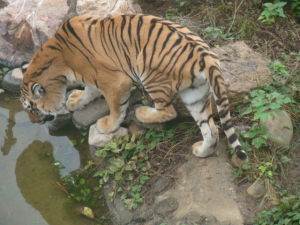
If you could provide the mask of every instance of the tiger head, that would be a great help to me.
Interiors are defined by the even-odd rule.
[[[25,110],[29,115],[30,121],[37,123],[43,123],[50,120],[54,119],[56,115],[64,111],[65,111],[66,85],[67,82],[66,67],[61,61],[63,60],[57,57],[50,58],[49,56],[45,57],[44,54],[37,54],[33,58],[24,72],[23,82],[21,86],[21,93],[20,100]]]

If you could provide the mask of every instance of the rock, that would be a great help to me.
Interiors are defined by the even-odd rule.
[[[289,147],[293,136],[293,125],[290,117],[288,113],[284,111],[279,112],[281,113],[274,113],[274,116],[270,116],[266,122],[261,124],[263,125],[267,128],[267,132],[272,135],[270,139],[272,141],[276,144],[283,145],[281,146]]]
[[[169,177],[162,176],[161,178],[160,176],[151,188],[151,192],[154,193],[159,193],[164,191],[173,181],[173,179]]]
[[[170,197],[159,202],[155,205],[154,210],[156,214],[162,217],[165,217],[176,210],[177,210],[178,206],[178,202],[176,198]]]
[[[251,196],[255,198],[259,198],[265,195],[266,191],[264,181],[260,178],[259,178],[247,189],[247,193]]]
[[[84,15],[101,16],[105,16],[111,14],[111,15],[124,14],[132,14],[141,13],[142,11],[138,4],[134,3],[134,1],[132,0],[109,0],[111,1],[105,0],[77,0],[77,13],[80,15]]]
[[[18,66],[24,61],[29,61],[34,51],[45,41],[54,34],[59,24],[61,24],[68,12],[67,0],[34,0],[30,1],[8,1],[9,4],[4,8],[0,10],[0,61],[4,61],[7,66]]]
[[[106,200],[107,207],[108,207],[111,214],[111,218],[110,219],[112,220],[113,224],[124,225],[126,225],[130,223],[130,222],[134,222],[133,219],[133,213],[127,210],[124,205],[121,199],[117,197],[112,202],[110,199],[109,194],[111,191],[112,190],[110,185],[106,184],[103,189],[104,196]]]
[[[232,182],[232,169],[228,162],[226,146],[227,146],[227,139],[222,139],[217,147],[218,157],[212,157],[201,159],[191,156],[188,157],[186,162],[175,171],[176,175],[178,178],[172,187],[162,193],[156,195],[155,203],[170,197],[176,198],[178,201],[178,209],[171,215],[176,218],[182,218],[189,213],[193,211],[204,217],[214,216],[219,221],[229,221],[231,225],[240,225],[244,224],[243,218],[238,204],[236,200],[237,196],[235,190],[235,186]]]
[[[270,75],[270,71],[268,67],[269,61],[267,60],[261,55],[253,51],[248,45],[241,41],[239,41],[234,43],[223,46],[219,48],[214,48],[213,51],[217,54],[220,59],[221,63],[222,73],[226,83],[228,84],[228,89],[231,94],[235,94],[248,92],[252,89],[262,85],[271,83],[272,79]]]
[[[221,224],[214,216],[210,216],[206,218],[203,224],[204,225],[221,225]]]
[[[148,205],[142,205],[144,206],[140,206],[134,213],[134,221],[138,223],[139,224],[143,224],[147,221],[152,220],[154,216],[154,210],[150,207],[146,206]]]
[[[87,207],[83,207],[82,212],[81,210],[81,214],[91,219],[94,219],[95,217],[93,212],[91,208]]]
[[[137,123],[133,121],[129,124],[128,130],[130,135],[134,135],[136,136],[140,135],[143,131],[144,130],[141,126],[137,125]]]
[[[0,94],[4,93],[5,91],[2,89],[0,89]]]
[[[192,212],[191,212],[185,215],[181,220],[180,224],[191,225],[199,224],[203,224],[203,223],[205,220],[206,219],[202,216],[198,214],[200,213],[194,211]]]
[[[21,68],[16,68],[12,70],[10,71],[12,71],[11,75],[14,79],[22,81],[23,79],[23,74]]]
[[[22,81],[23,76],[22,72],[20,68],[16,68],[16,69],[11,70],[6,73],[3,79],[2,84],[3,89],[4,89],[10,92],[19,92]]]
[[[245,161],[243,161],[240,159],[235,155],[233,155],[231,159],[231,162],[233,166],[237,168],[242,169],[243,164],[244,166]]]
[[[126,128],[120,127],[116,132],[107,134],[102,134],[98,132],[96,128],[96,124],[90,126],[89,133],[88,143],[93,146],[102,147],[108,142],[115,138],[121,137],[126,135],[128,134],[128,130]]]
[[[73,121],[76,127],[81,128],[88,128],[91,124],[95,123],[98,119],[108,114],[109,113],[109,109],[107,104],[105,100],[101,98],[97,98],[82,109],[74,112],[73,115]]]

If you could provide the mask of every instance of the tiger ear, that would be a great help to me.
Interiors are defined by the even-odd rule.
[[[31,90],[36,99],[41,99],[45,94],[45,90],[42,86],[42,85],[38,83],[34,83],[31,87]]]

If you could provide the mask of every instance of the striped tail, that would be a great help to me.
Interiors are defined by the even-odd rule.
[[[227,90],[223,77],[221,76],[221,72],[218,66],[213,65],[209,67],[208,76],[209,74],[209,81],[212,88],[213,94],[217,107],[220,119],[222,125],[227,138],[230,144],[235,151],[238,158],[243,161],[247,160],[247,155],[246,153],[241,146],[238,137],[234,128],[232,122],[229,109],[229,101],[227,95]]]

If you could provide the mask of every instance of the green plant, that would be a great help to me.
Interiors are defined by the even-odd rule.
[[[275,91],[271,92],[268,92],[268,88],[265,89],[267,90],[261,89],[257,89],[250,92],[250,104],[242,114],[243,115],[247,115],[253,113],[253,120],[257,121],[264,122],[268,119],[268,117],[273,115],[273,113],[281,113],[280,109],[282,109],[284,105],[292,102],[292,100],[288,97],[280,93]]]
[[[151,175],[146,165],[146,162],[149,158],[148,152],[155,148],[159,142],[170,140],[174,135],[171,129],[166,131],[158,133],[150,129],[138,137],[134,136],[126,136],[112,141],[106,144],[102,149],[95,152],[96,156],[103,158],[108,162],[105,168],[99,170],[93,175],[99,179],[99,189],[111,179],[113,183],[113,189],[109,195],[112,201],[117,193],[120,193],[121,198],[129,210],[133,210],[137,208],[139,204],[144,202],[143,198],[141,194],[142,186],[146,181],[150,179]],[[125,189],[121,184],[126,182],[130,183]]]
[[[270,64],[270,68],[272,72],[272,73],[275,77],[275,78],[279,80],[279,82],[280,82],[284,83],[289,77],[289,72],[287,70],[285,65],[280,62],[280,61],[277,60],[275,61],[274,62]]]
[[[274,175],[277,168],[277,165],[274,163],[266,161],[263,162],[262,161],[258,167],[259,173],[260,171],[260,176],[261,176],[265,177],[269,179],[273,179],[273,175]]]
[[[292,10],[296,19],[298,19],[298,23],[300,19],[300,1],[298,0],[291,0],[289,1],[290,7]]]
[[[112,187],[109,197],[112,202],[117,194],[128,209],[133,210],[137,208],[139,204],[143,203],[144,201],[142,194],[142,190],[145,183],[158,171],[152,171],[149,167],[150,156],[154,149],[156,149],[161,143],[165,143],[167,145],[175,145],[183,139],[176,138],[179,132],[182,138],[183,135],[189,136],[195,132],[195,129],[187,129],[186,123],[180,123],[182,124],[158,132],[152,129],[143,132],[138,136],[133,135],[131,136],[126,136],[113,140],[105,145],[102,149],[96,151],[95,156],[105,159],[105,164],[92,175],[98,180],[98,189],[102,188],[106,183],[110,182],[110,186]]]
[[[284,13],[283,8],[287,3],[288,2],[276,1],[274,3],[268,2],[269,3],[264,3],[264,9],[260,16],[259,16],[258,20],[265,24],[273,24],[275,21],[276,17],[280,17],[284,18],[286,17]]]
[[[268,225],[272,224],[281,225],[296,225],[300,224],[300,196],[292,195],[291,196],[283,197],[280,201],[279,205],[269,210],[267,210],[260,212],[259,217],[256,219],[255,224],[258,225]]]
[[[74,173],[76,174],[70,174],[62,177],[61,179],[64,186],[68,191],[68,196],[78,202],[84,203],[86,205],[91,205],[91,201],[93,197],[93,194],[92,187],[88,184],[86,179],[82,177],[79,173]]]
[[[267,147],[268,145],[268,140],[271,136],[271,135],[266,133],[266,128],[262,126],[256,125],[258,126],[254,126],[248,131],[241,133],[241,136],[246,139],[250,141],[252,146],[253,146],[257,149],[259,149],[262,147]],[[243,147],[247,150],[251,148],[251,147],[245,143],[244,142]]]
[[[10,68],[3,66],[5,67],[0,67],[0,79],[2,79],[4,75],[9,69]]]
[[[226,34],[224,34],[223,30],[217,27],[213,26],[210,26],[204,29],[205,35],[203,35],[207,38],[210,38],[215,39],[219,38],[223,40],[230,40],[234,39],[230,36],[230,33]]]

